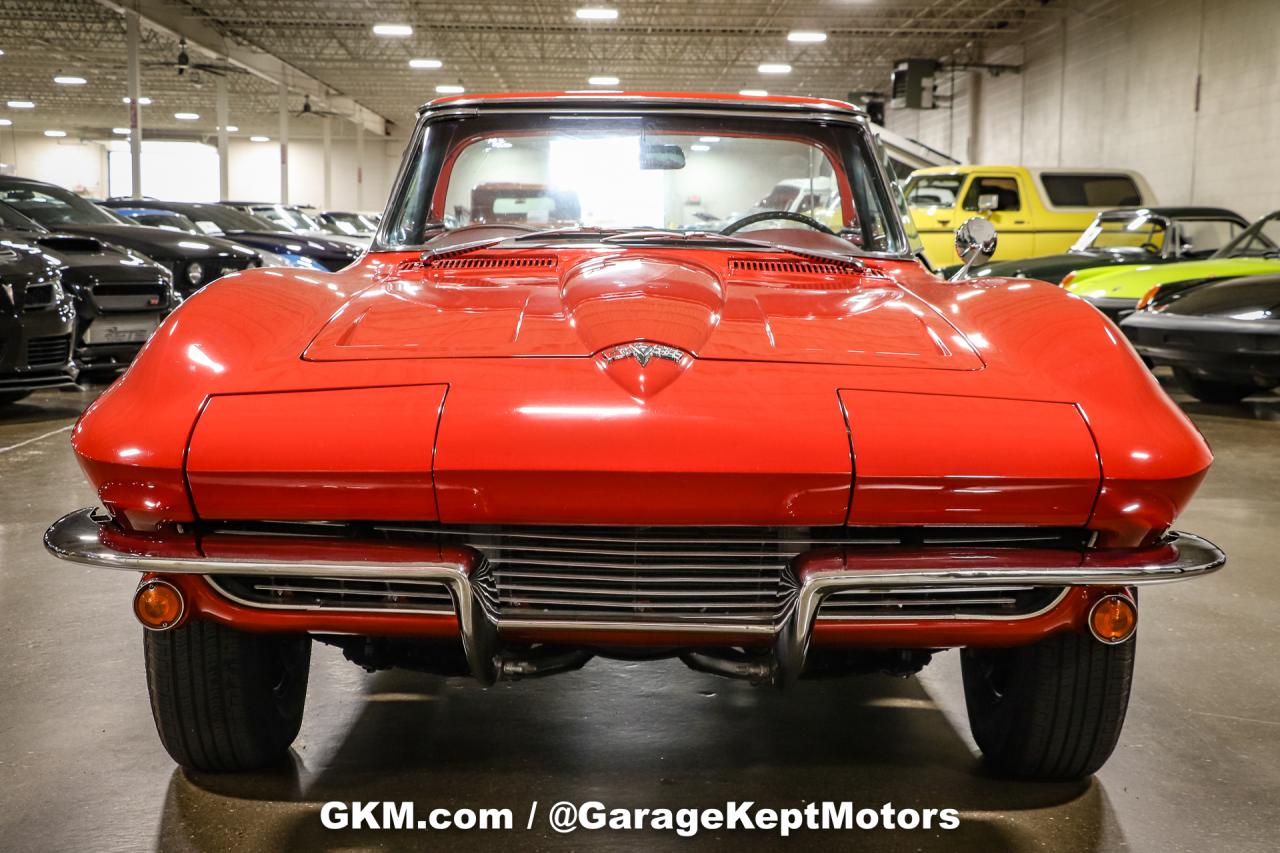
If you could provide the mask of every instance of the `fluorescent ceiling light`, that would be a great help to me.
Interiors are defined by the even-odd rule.
[[[5,118],[0,118],[0,127],[7,126],[11,126],[13,122],[9,119]]]
[[[705,152],[710,150],[710,146],[702,144],[694,144],[690,146],[692,151],[699,152]]]
[[[87,83],[87,79],[81,76],[73,75],[58,75],[53,78],[55,83],[62,85],[67,85],[71,86],[84,85]]]
[[[112,133],[118,135],[126,136],[131,134],[131,129],[127,127],[116,127],[112,129]]]
[[[619,14],[617,9],[597,7],[584,7],[576,10],[576,18],[583,20],[616,20]]]
[[[258,135],[250,136],[250,142],[267,142],[271,139],[267,136]]]
[[[191,112],[177,112],[172,115],[176,119],[186,121],[192,121],[197,120],[200,118],[199,114]]]
[[[35,106],[34,102],[25,100],[7,100],[7,107],[15,109],[33,109]]]
[[[818,43],[825,42],[828,36],[825,32],[817,31],[800,31],[799,30],[789,32],[787,38],[789,42],[798,43]]]
[[[465,88],[461,85],[443,84],[435,86],[435,91],[440,94],[460,94],[465,92]]]
[[[232,125],[227,125],[226,129],[228,133],[234,133],[239,131],[238,126]]]
[[[66,131],[60,130],[49,129],[42,132],[46,137],[61,138],[67,135]]]
[[[717,136],[702,136],[698,141],[705,143],[712,143],[720,141],[721,137]]]
[[[421,58],[409,59],[409,67],[416,69],[438,69],[442,67],[443,63],[437,59]]]
[[[375,24],[371,29],[375,35],[386,37],[406,37],[413,35],[413,30],[412,26],[405,24],[384,24]]]
[[[599,75],[601,76],[589,76],[588,83],[593,86],[615,86],[619,84],[620,80],[617,76]]]
[[[792,70],[792,65],[784,63],[762,63],[758,65],[758,72],[764,74],[789,74]]]
[[[743,89],[739,91],[739,95],[746,97],[764,97],[768,96],[768,91],[761,89]]]
[[[143,96],[138,99],[138,104],[144,106],[152,104],[152,101],[149,97]],[[126,104],[130,104],[130,98],[126,96],[127,97],[122,98],[122,102]]]

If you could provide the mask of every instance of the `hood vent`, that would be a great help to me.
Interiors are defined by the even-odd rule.
[[[100,241],[92,238],[65,236],[39,237],[36,242],[48,249],[77,253],[97,253],[103,251],[103,247]]]
[[[861,271],[857,265],[831,261],[827,262],[787,260],[767,260],[740,258],[734,258],[729,261],[729,273],[748,272],[786,274],[838,275]]]
[[[506,269],[554,269],[557,265],[557,257],[549,255],[536,255],[514,256],[499,255],[489,256],[474,256],[448,257],[430,260],[425,265],[432,269],[445,270],[483,270]]]

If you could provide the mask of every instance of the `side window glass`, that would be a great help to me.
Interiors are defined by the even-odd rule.
[[[1021,201],[1016,178],[1009,177],[980,177],[975,178],[971,183],[964,199],[963,208],[968,211],[977,211],[981,209],[1000,211],[1016,211],[1022,209]]]

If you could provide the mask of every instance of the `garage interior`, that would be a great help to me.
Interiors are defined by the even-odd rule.
[[[1274,626],[1280,594],[1269,537],[1280,502],[1280,398],[1273,389],[1229,405],[1195,400],[1162,370],[1156,375],[1211,444],[1217,461],[1178,526],[1205,535],[1230,555],[1228,569],[1198,582],[1146,589],[1133,697],[1117,753],[1085,783],[1027,785],[985,775],[966,725],[957,652],[944,652],[919,676],[804,681],[789,696],[691,671],[676,661],[632,663],[602,659],[555,679],[480,687],[467,681],[396,671],[368,674],[344,661],[340,649],[315,644],[307,716],[288,768],[219,778],[176,769],[155,737],[140,658],[140,629],[128,607],[135,577],[57,563],[40,544],[45,527],[64,512],[96,503],[68,444],[76,420],[111,377],[35,394],[0,411],[0,631],[6,645],[0,693],[0,847],[16,850],[402,849],[440,844],[431,833],[331,835],[314,818],[325,800],[409,800],[455,807],[516,806],[538,799],[697,807],[736,801],[847,800],[960,809],[960,830],[790,839],[877,850],[1274,850],[1280,804],[1280,639]],[[380,0],[0,0],[0,174],[55,183],[87,198],[144,197],[187,202],[251,199],[343,211],[382,211],[421,102],[452,93],[579,90],[758,92],[846,99],[865,106],[906,168],[964,163],[1120,169],[1139,171],[1161,204],[1225,207],[1252,221],[1280,207],[1275,139],[1280,135],[1280,5],[1268,0],[772,0],[578,3],[483,0],[461,5]],[[541,826],[530,834],[451,833],[448,844],[488,849],[613,848],[637,842],[603,833],[564,838]],[[890,75],[903,58],[936,59],[925,108],[896,103]],[[776,846],[768,834],[718,835],[751,846]]]

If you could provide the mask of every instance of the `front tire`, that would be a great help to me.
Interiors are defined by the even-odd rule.
[[[175,762],[190,770],[217,772],[259,769],[283,758],[299,731],[303,714],[310,661],[310,637],[304,636],[248,633],[203,620],[192,620],[182,627],[162,632],[146,631],[144,639],[146,671],[153,715],[162,743]]]
[[[1106,645],[1085,634],[1071,632],[1054,635],[1032,645],[1006,649],[963,649],[961,655],[965,694],[971,730],[987,766],[1000,775],[1040,781],[1071,781],[1095,773],[1107,760],[1117,744],[1127,708],[1134,664],[1135,637],[1117,645]]]
[[[1175,377],[1185,390],[1200,401],[1208,403],[1234,404],[1253,394],[1261,392],[1262,388],[1253,383],[1245,382],[1232,382],[1207,379],[1196,375],[1182,368],[1174,368]]]

